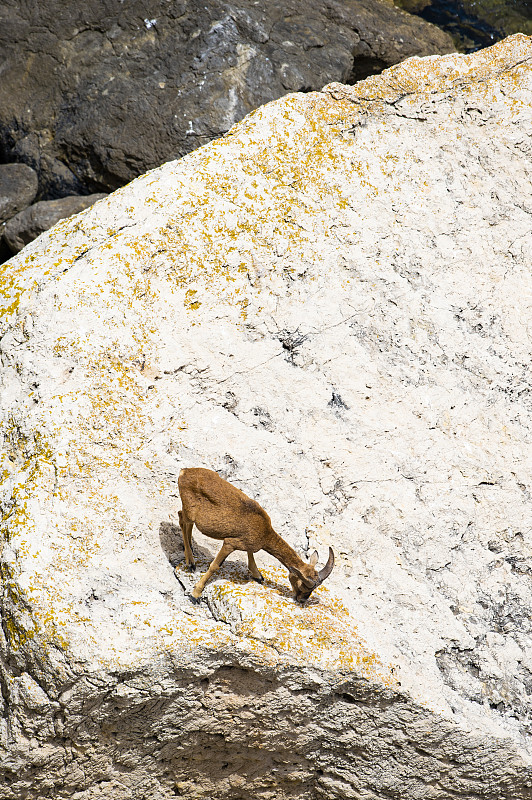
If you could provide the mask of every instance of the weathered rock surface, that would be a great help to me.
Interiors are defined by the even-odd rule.
[[[531,486],[531,263],[532,42],[517,36],[476,55],[413,59],[354,87],[333,84],[319,93],[295,94],[257,110],[222,139],[146,175],[74,218],[60,223],[4,266],[1,288],[2,559],[2,798],[304,798],[494,799],[532,797],[530,706],[532,684]],[[277,530],[298,550],[336,548],[337,567],[306,609],[293,606],[285,571],[259,553],[267,584],[250,583],[237,559],[223,567],[198,609],[189,605],[176,530],[178,471],[194,464],[217,469],[266,507]],[[215,551],[214,542],[196,536],[201,569]]]
[[[0,83],[0,141],[7,158],[28,163],[40,173],[40,199],[114,189],[152,167],[182,155],[220,135],[257,106],[292,91],[319,89],[328,81],[355,81],[410,56],[454,51],[451,38],[437,28],[380,0],[316,0],[310,5],[297,0],[274,0],[258,5],[247,0],[182,0],[178,2],[133,0],[125,5],[95,0],[70,5],[66,15],[63,0],[24,4],[10,0],[2,0],[0,7],[0,51],[2,55],[2,79]]]
[[[0,164],[0,223],[4,222],[15,215],[33,202],[38,190],[38,180],[36,172],[30,167],[25,164],[10,163],[8,164]]]
[[[4,228],[4,238],[12,253],[17,253],[27,244],[54,225],[60,220],[78,213],[106,196],[103,192],[86,196],[74,195],[55,200],[38,202],[22,211],[7,222]]]

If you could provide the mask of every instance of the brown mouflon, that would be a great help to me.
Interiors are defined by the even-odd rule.
[[[255,580],[262,582],[263,578],[254,560],[254,552],[264,550],[279,560],[289,571],[289,577],[297,602],[303,602],[309,598],[313,590],[328,577],[334,567],[334,553],[330,547],[327,564],[319,571],[315,569],[319,554],[314,551],[308,563],[302,560],[292,548],[273,530],[270,518],[261,506],[212,470],[201,468],[187,468],[180,471],[178,483],[182,506],[179,516],[185,551],[185,560],[189,569],[196,570],[192,549],[192,529],[194,524],[206,536],[223,541],[222,547],[207,571],[197,582],[190,596],[193,601],[197,602],[207,582],[231,553],[236,550],[247,551],[249,571]]]

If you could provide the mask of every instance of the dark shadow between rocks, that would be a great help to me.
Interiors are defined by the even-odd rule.
[[[360,81],[372,76],[378,74],[388,67],[388,65],[385,61],[374,56],[369,56],[365,57],[359,56],[354,58],[352,70],[344,82],[349,85],[353,85]]]

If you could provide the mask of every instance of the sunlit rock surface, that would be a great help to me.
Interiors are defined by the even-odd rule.
[[[476,55],[414,59],[351,88],[334,83],[318,93],[292,95],[255,111],[224,138],[144,176],[42,236],[1,269],[2,553],[2,798],[300,798],[530,798],[532,790],[530,710],[532,687],[531,494],[531,264],[532,42],[519,35]],[[177,475],[183,465],[214,468],[265,506],[277,531],[303,554],[335,547],[336,569],[306,608],[291,601],[286,571],[261,552],[265,585],[248,582],[245,563],[234,556],[208,587],[200,607],[190,605],[177,527]],[[204,570],[218,543],[195,534],[199,567]]]

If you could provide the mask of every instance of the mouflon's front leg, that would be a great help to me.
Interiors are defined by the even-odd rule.
[[[207,582],[219,568],[227,557],[236,549],[235,546],[227,541],[224,541],[224,543],[218,554],[211,563],[206,573],[204,573],[196,584],[190,595],[190,599],[195,603],[198,603],[202,592]]]

